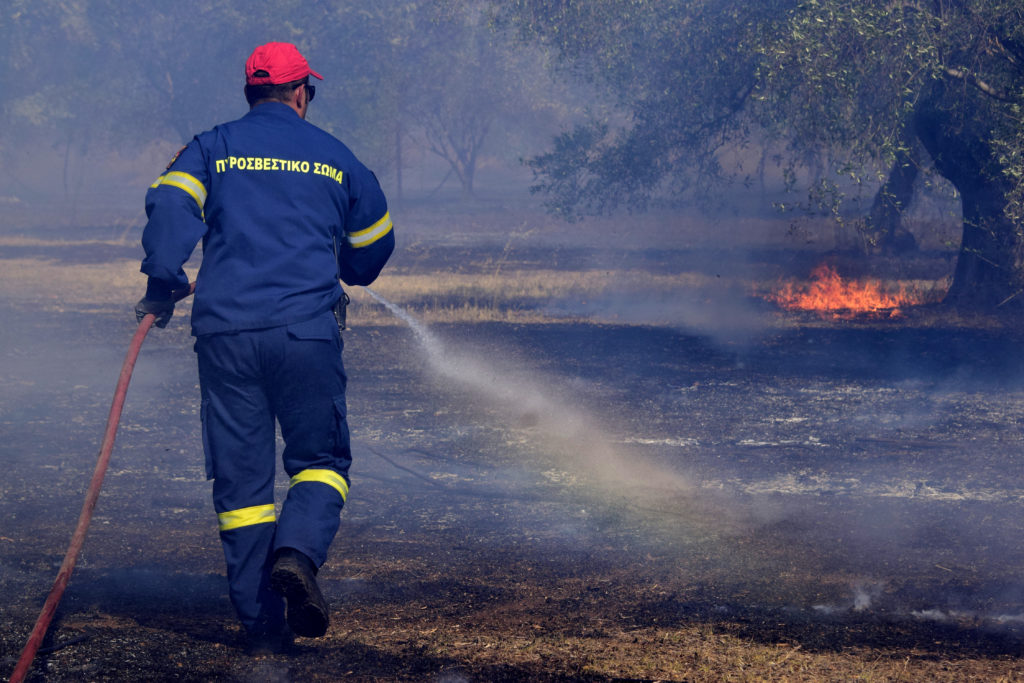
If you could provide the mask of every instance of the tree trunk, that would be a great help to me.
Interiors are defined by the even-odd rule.
[[[465,163],[462,177],[463,185],[463,192],[464,198],[473,198],[475,194],[474,182],[476,166],[476,152],[470,154],[469,158]]]
[[[897,254],[916,250],[917,244],[912,234],[904,228],[902,221],[903,214],[909,207],[914,197],[914,184],[919,174],[920,166],[917,141],[912,139],[898,152],[886,181],[879,189],[875,196],[867,221],[868,233],[875,245],[884,253]]]
[[[963,235],[951,286],[944,301],[959,308],[987,310],[1024,306],[1024,234],[1007,215],[1009,185],[988,139],[988,132],[982,124],[987,119],[976,112],[980,105],[969,101],[954,110],[945,106],[941,82],[917,110],[915,121],[918,137],[931,156],[939,173],[951,181],[962,197]]]
[[[1024,274],[1020,257],[1024,245],[1015,225],[1005,214],[1007,188],[1004,183],[978,181],[968,184],[954,182],[962,197],[963,215],[963,236],[951,286],[946,296],[946,302],[959,307],[974,309],[996,309],[1007,305],[1022,306],[1024,299],[1020,295],[1024,289]]]

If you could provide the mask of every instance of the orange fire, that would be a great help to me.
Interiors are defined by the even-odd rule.
[[[898,293],[885,293],[877,282],[844,281],[832,266],[821,264],[811,272],[812,283],[798,287],[788,282],[775,294],[768,298],[787,309],[812,311],[835,318],[851,318],[862,315],[881,315],[892,317],[900,315],[900,307],[920,303],[920,298],[901,289]]]

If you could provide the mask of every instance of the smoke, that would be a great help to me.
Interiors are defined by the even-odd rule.
[[[977,514],[956,514],[964,506],[1012,504],[1021,491],[998,480],[998,469],[966,473],[958,466],[937,466],[957,458],[957,445],[921,438],[908,443],[906,433],[927,434],[933,423],[937,431],[963,411],[963,395],[946,395],[925,384],[888,385],[843,378],[822,380],[813,359],[810,375],[783,369],[775,354],[791,345],[771,346],[772,357],[749,356],[744,367],[691,337],[661,336],[652,352],[671,348],[670,354],[707,366],[712,376],[695,375],[691,386],[673,386],[673,379],[640,373],[642,380],[621,377],[623,394],[636,398],[629,405],[653,417],[646,427],[636,420],[615,424],[613,408],[588,409],[580,399],[583,387],[578,382],[527,372],[507,354],[485,353],[443,340],[406,311],[367,289],[374,299],[411,327],[434,376],[474,401],[498,408],[493,413],[543,449],[554,465],[542,475],[558,484],[596,483],[634,507],[662,517],[664,530],[685,519],[700,524],[703,532],[757,534],[760,528],[797,547],[814,540],[859,573],[870,574],[885,561],[897,561],[925,538],[942,532],[941,545],[956,537],[979,539]],[[870,611],[880,595],[879,585],[867,580],[856,587],[846,611]],[[993,547],[1003,547],[1009,534],[996,527],[985,532]],[[634,344],[630,354],[645,354],[635,335],[623,333],[612,338]],[[827,520],[815,511],[823,501],[833,501]],[[822,536],[839,532],[846,542],[840,547]],[[1006,408],[992,405],[991,421],[996,425]],[[757,376],[770,371],[770,379],[737,381],[738,377]],[[922,448],[942,458],[930,459],[915,456]],[[876,349],[864,348],[856,352],[878,359]],[[843,359],[844,350],[830,344],[828,351]],[[806,361],[808,354],[786,361],[790,366]],[[557,355],[573,352],[571,346],[552,350]],[[933,518],[954,515],[939,527]],[[660,438],[645,437],[649,428]]]
[[[893,599],[887,601],[882,599],[887,587],[885,582],[866,579],[852,582],[850,588],[852,594],[848,602],[833,604],[816,604],[812,606],[813,612],[824,617],[840,617],[853,613],[870,614],[874,613],[887,614],[897,618],[944,624],[962,624],[974,627],[979,625],[991,629],[1009,629],[1017,627],[1024,623],[1024,614],[984,610],[978,610],[932,607],[915,609],[906,606]]]
[[[596,322],[636,325],[659,325],[706,337],[723,346],[746,346],[770,328],[770,321],[763,311],[763,305],[727,288],[717,291],[705,288],[696,290],[655,292],[625,288],[591,298],[584,302],[568,299],[554,300],[544,309],[545,313],[554,317],[582,316]]]
[[[421,345],[433,373],[478,400],[483,400],[499,408],[511,427],[528,428],[535,439],[543,444],[550,455],[580,473],[585,472],[605,486],[652,486],[677,492],[690,492],[694,488],[680,473],[670,471],[647,462],[636,452],[627,448],[601,427],[602,420],[580,406],[577,397],[554,388],[551,382],[529,376],[523,369],[507,366],[500,360],[444,343],[416,318],[370,289],[366,289],[370,296],[411,327]]]
[[[854,599],[853,610],[859,612],[864,611],[870,608],[873,602],[880,594],[882,589],[881,585],[876,583],[868,584],[859,583],[854,586]]]

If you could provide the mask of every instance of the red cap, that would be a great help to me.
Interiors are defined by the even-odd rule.
[[[323,81],[322,76],[310,68],[307,61],[292,43],[271,42],[256,48],[246,61],[246,82],[250,85],[282,84],[300,80],[311,75]]]

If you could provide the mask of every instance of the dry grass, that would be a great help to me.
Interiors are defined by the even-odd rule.
[[[375,616],[354,613],[343,628],[327,637],[332,640],[380,649],[399,659],[414,651],[435,659],[460,662],[463,667],[475,670],[512,666],[527,670],[572,672],[583,680],[615,680],[736,682],[759,681],[811,682],[828,681],[950,681],[983,680],[995,683],[1022,680],[1024,665],[1012,658],[937,659],[933,653],[862,648],[839,652],[806,651],[799,643],[782,642],[764,643],[734,635],[707,623],[662,628],[647,626],[625,629],[604,620],[595,621],[589,633],[571,634],[526,614],[513,614],[502,610],[490,624],[488,618],[457,624],[442,620],[397,618],[397,624]]]
[[[702,273],[653,274],[637,270],[586,269],[576,270],[534,269],[510,269],[489,273],[422,272],[393,274],[386,271],[371,288],[381,296],[408,310],[427,323],[465,323],[498,322],[531,324],[601,319],[593,313],[593,303],[608,298],[623,302],[648,300],[669,301],[681,295],[693,298],[706,293],[734,298],[768,299],[780,287],[780,282],[746,280],[736,277],[715,277]],[[128,311],[145,290],[145,280],[135,259],[116,258],[104,263],[69,263],[56,258],[18,257],[2,259],[0,289],[8,299],[58,312],[70,307],[93,310]],[[348,289],[354,303],[350,315],[350,325],[403,325],[359,286]],[[906,314],[915,325],[951,325],[990,328],[999,324],[985,317],[957,315],[925,305]],[[938,301],[947,285],[946,280],[906,280],[882,281],[886,289],[918,292],[924,302]],[[109,244],[116,247],[124,244],[98,241],[54,242],[32,238],[10,237],[0,240],[0,246],[40,247]],[[832,319],[799,314],[779,317],[772,323],[779,326],[829,324]],[[570,306],[555,313],[548,309],[551,302],[568,301]],[[190,309],[189,301],[178,305],[182,314]],[[196,269],[190,265],[185,270],[194,278]],[[570,312],[575,306],[584,312],[575,315]]]
[[[649,294],[666,294],[723,285],[723,280],[698,273],[685,273],[674,275],[658,275],[626,270],[509,270],[491,274],[444,273],[384,275],[371,287],[374,291],[390,301],[414,312],[426,322],[504,322],[537,323],[572,320],[572,315],[553,316],[544,309],[549,302],[569,299],[584,304],[595,299],[611,296],[628,296],[628,292],[645,292]],[[352,288],[351,296],[358,309],[353,319],[364,324],[400,324],[360,288]]]
[[[125,242],[118,240],[106,240],[94,239],[72,240],[63,239],[59,240],[46,239],[24,235],[0,235],[0,247],[67,247],[89,245],[125,246]]]
[[[0,289],[6,298],[19,302],[40,304],[48,310],[62,310],[66,306],[97,308],[129,308],[145,292],[146,278],[139,271],[139,261],[122,259],[98,264],[67,264],[55,259],[15,258],[3,260],[3,265],[0,269]]]

